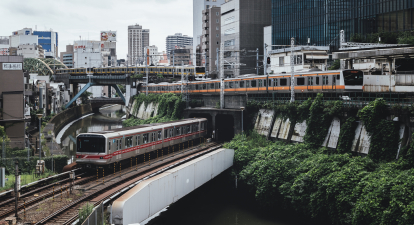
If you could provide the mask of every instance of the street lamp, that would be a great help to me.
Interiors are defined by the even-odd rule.
[[[44,114],[37,114],[37,116],[39,120],[39,160],[41,160],[41,154],[42,150],[41,141],[41,119],[43,115]]]
[[[241,129],[242,127],[242,134],[243,132],[243,112],[245,108],[246,107],[240,107],[240,108],[242,112],[241,115],[242,113],[241,125],[242,125]]]

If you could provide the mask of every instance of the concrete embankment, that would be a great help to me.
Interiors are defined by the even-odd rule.
[[[65,125],[78,118],[88,114],[92,113],[92,108],[90,104],[83,105],[77,106],[76,107],[68,109],[54,116],[46,125],[42,132],[47,142],[47,144],[50,150],[50,153],[54,155],[63,154],[63,152],[60,148],[56,142],[56,136],[59,132]]]

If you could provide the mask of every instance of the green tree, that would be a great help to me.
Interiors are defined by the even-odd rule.
[[[85,92],[81,94],[80,99],[81,97],[82,104],[85,104],[87,101],[90,95],[91,97],[92,93],[90,92],[85,91]]]
[[[340,59],[339,61],[338,59],[334,61],[332,65],[327,69],[329,70],[336,70],[340,68]]]

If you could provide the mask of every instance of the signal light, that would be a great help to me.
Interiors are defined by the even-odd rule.
[[[270,57],[267,57],[267,64],[270,64],[271,62]]]

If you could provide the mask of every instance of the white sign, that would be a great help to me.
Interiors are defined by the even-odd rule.
[[[2,69],[5,70],[20,70],[24,69],[22,67],[22,63],[3,63],[2,66],[3,64]]]
[[[101,41],[116,41],[117,37],[117,32],[115,31],[101,31]]]
[[[20,191],[21,189],[21,183],[20,176],[19,174],[16,178],[17,187],[17,191]]]

